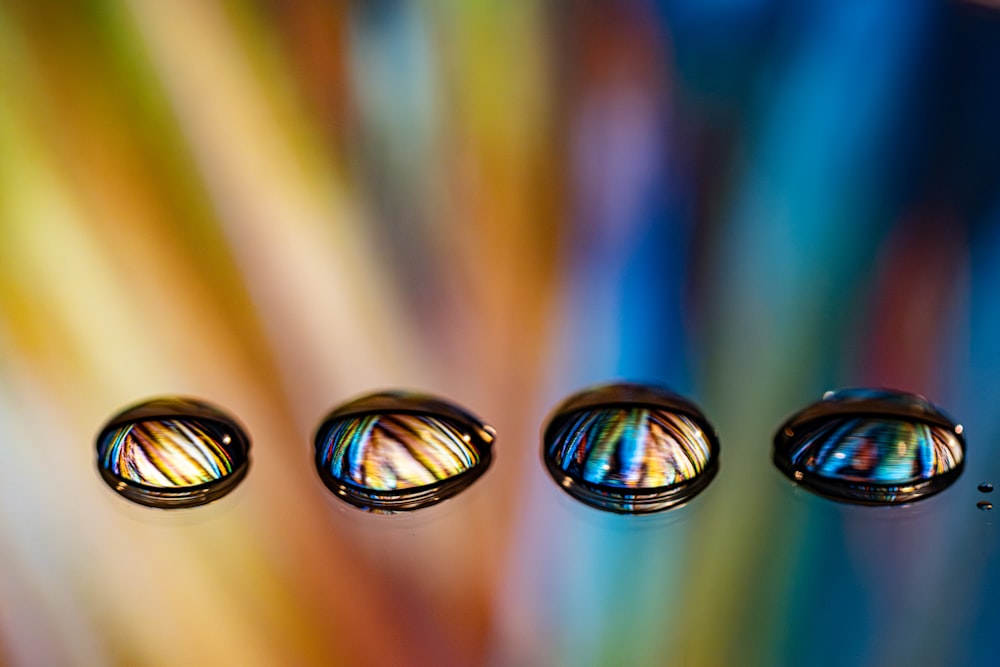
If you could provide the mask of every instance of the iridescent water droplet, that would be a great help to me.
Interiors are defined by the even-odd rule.
[[[978,490],[983,493],[990,493],[994,491],[993,483],[985,482],[978,485]]]
[[[865,504],[901,504],[929,496],[946,488],[961,474],[965,453],[965,443],[961,428],[922,396],[888,390],[850,389],[826,393],[824,398],[791,417],[775,434],[774,462],[785,474],[809,489],[834,499]]]
[[[987,511],[992,510],[993,506],[992,502],[986,501],[977,501],[977,506],[980,510]]]
[[[719,453],[718,439],[700,410],[686,399],[656,387],[623,383],[592,388],[571,396],[556,408],[544,433],[543,458],[549,472],[558,485],[578,500],[597,508],[620,513],[646,513],[664,510],[686,502],[706,487],[717,472]]]
[[[429,396],[407,392],[383,392],[362,397],[340,407],[329,414],[318,429],[315,440],[317,469],[322,480],[338,497],[362,509],[382,513],[419,509],[452,497],[469,486],[485,472],[492,460],[493,429],[451,403]]]
[[[159,508],[174,508],[198,506],[215,500],[229,493],[245,476],[249,466],[249,440],[244,431],[233,419],[215,406],[193,399],[169,397],[150,400],[128,408],[114,417],[105,425],[97,439],[97,466],[105,482],[120,494],[136,503]]]

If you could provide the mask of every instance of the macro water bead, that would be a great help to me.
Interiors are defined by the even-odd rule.
[[[362,509],[382,513],[419,509],[452,497],[469,486],[484,473],[492,461],[493,429],[462,409],[444,400],[421,394],[406,392],[383,392],[365,396],[345,404],[329,414],[318,429],[315,440],[317,470],[323,482],[340,498]]]
[[[245,477],[249,464],[249,440],[244,431],[233,419],[216,407],[193,399],[171,397],[151,400],[128,408],[111,419],[97,438],[97,465],[102,478],[117,492],[136,503],[159,508],[191,507],[208,503],[229,493]]]
[[[550,474],[559,486],[578,500],[595,507],[613,512],[638,514],[664,510],[686,502],[706,487],[718,470],[719,447],[717,436],[699,409],[686,399],[656,387],[632,384],[614,384],[586,390],[570,397],[557,407],[544,433],[543,458]]]
[[[961,473],[965,456],[965,442],[962,428],[922,396],[889,390],[849,389],[825,394],[824,398],[792,416],[775,435],[774,462],[783,472],[798,483],[822,495],[848,502],[885,505],[907,503],[939,492],[956,480]]]

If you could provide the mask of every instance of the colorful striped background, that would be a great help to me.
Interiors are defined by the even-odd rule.
[[[995,664],[1000,658],[1000,557],[995,514],[976,510],[978,482],[1000,480],[1000,16],[996,3],[901,0],[677,0],[616,2],[92,0],[70,3],[0,2],[0,663],[16,665],[557,665]],[[721,471],[708,490],[685,508],[648,518],[613,516],[583,507],[554,486],[541,465],[539,434],[549,408],[588,384],[621,378],[663,383],[697,401],[721,433]],[[781,419],[835,386],[887,386],[923,393],[963,422],[970,447],[965,475],[948,492],[908,508],[845,507],[794,489],[770,464],[770,438]],[[497,427],[496,461],[485,477],[456,499],[411,516],[371,516],[338,503],[317,478],[310,450],[314,428],[331,407],[368,390],[413,388],[453,399]],[[251,430],[253,466],[232,495],[204,508],[166,512],[131,505],[104,486],[96,470],[93,439],[108,416],[140,399],[167,394],[199,396],[232,411]]]

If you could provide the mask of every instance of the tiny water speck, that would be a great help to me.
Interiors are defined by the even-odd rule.
[[[977,506],[980,510],[987,511],[992,510],[993,506],[992,502],[986,501],[977,501]]]
[[[315,438],[315,462],[320,478],[338,498],[367,511],[386,514],[423,508],[450,498],[467,488],[486,471],[492,461],[493,429],[462,409],[446,401],[417,393],[396,391],[372,394],[356,399],[332,411],[320,425]]]
[[[97,438],[97,466],[104,481],[119,494],[136,503],[163,509],[199,506],[220,498],[236,487],[246,474],[248,467],[249,438],[234,419],[215,406],[192,399],[177,397],[152,399],[133,406],[112,417]]]
[[[993,483],[985,482],[978,485],[978,490],[983,493],[990,493],[994,491]]]

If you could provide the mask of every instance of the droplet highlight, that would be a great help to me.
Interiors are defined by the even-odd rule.
[[[114,416],[102,429],[97,439],[97,467],[104,481],[114,490],[131,501],[148,506],[167,509],[202,505],[222,497],[234,489],[245,476],[248,469],[250,441],[242,427],[231,417],[213,405],[193,399],[177,397],[151,399],[131,407]]]
[[[442,399],[411,392],[381,392],[359,398],[336,409],[324,419],[315,436],[316,466],[321,479],[339,498],[362,509],[379,513],[389,513],[419,509],[448,499],[463,491],[484,473],[492,462],[493,429],[466,411]]]
[[[984,511],[988,511],[993,509],[993,504],[988,501],[978,501],[977,504],[977,508]]]
[[[886,505],[908,503],[934,494],[948,487],[961,474],[965,456],[965,443],[962,428],[922,396],[888,390],[848,389],[827,393],[824,398],[789,418],[775,434],[774,463],[789,477],[806,488],[832,499],[863,504]]]
[[[992,493],[994,489],[993,483],[985,482],[978,485],[978,490],[982,493]]]
[[[560,487],[576,499],[596,508],[619,513],[637,514],[661,511],[683,504],[702,491],[714,477],[718,468],[719,448],[717,436],[699,409],[689,401],[666,390],[646,385],[619,383],[585,390],[568,398],[556,408],[544,432],[543,459],[550,474]]]

